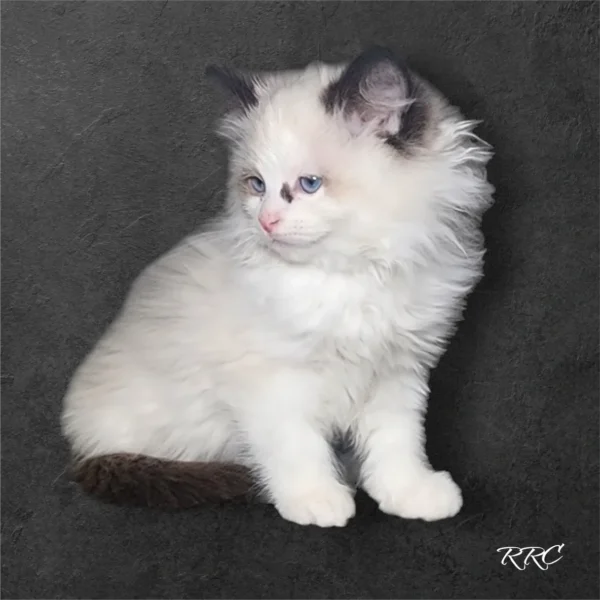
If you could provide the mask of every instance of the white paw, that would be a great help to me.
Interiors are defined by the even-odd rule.
[[[426,521],[433,521],[455,516],[460,510],[463,504],[461,490],[452,479],[449,473],[444,471],[424,471],[399,489],[380,495],[380,509],[386,513],[408,519],[422,519]]]
[[[355,513],[355,506],[352,494],[348,488],[336,481],[323,483],[319,486],[312,487],[304,491],[276,499],[275,506],[283,518],[301,525],[316,525],[322,527],[343,527]]]

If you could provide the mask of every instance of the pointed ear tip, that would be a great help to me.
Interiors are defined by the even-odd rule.
[[[398,53],[386,46],[374,44],[366,48],[364,52],[356,59],[359,61],[368,64],[383,63],[387,63],[392,65],[406,76],[408,76],[409,70],[408,59],[402,54]]]
[[[364,49],[363,54],[367,54],[375,57],[388,58],[395,57],[395,54],[389,47],[378,44],[371,44]]]
[[[391,52],[391,49],[387,46],[385,46],[381,44],[376,43],[372,43],[366,47],[366,50],[369,50],[383,52]]]
[[[206,66],[204,73],[205,77],[211,78],[219,74],[221,70],[221,69],[215,65],[214,64],[210,64]]]

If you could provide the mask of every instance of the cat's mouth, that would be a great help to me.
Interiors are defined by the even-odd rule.
[[[269,240],[270,244],[299,248],[312,246],[318,242],[320,238],[318,239],[301,238],[279,237],[270,237]]]
[[[289,233],[291,232],[282,233],[275,231],[268,233],[262,230],[261,229],[263,241],[269,246],[296,248],[307,248],[313,246],[323,239],[326,235],[326,233],[309,235],[304,235],[297,233]]]
[[[301,262],[301,263],[311,259],[319,242],[323,238],[304,238],[288,236],[275,236],[269,237],[265,236],[263,240],[268,251],[281,258],[286,261],[294,263]]]
[[[294,230],[283,231],[277,230],[268,232],[259,226],[259,237],[262,245],[275,254],[295,262],[309,259],[319,245],[328,235],[329,231],[310,231]]]

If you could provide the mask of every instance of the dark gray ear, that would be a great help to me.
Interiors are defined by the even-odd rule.
[[[205,76],[216,81],[235,98],[238,103],[245,109],[252,108],[258,104],[258,97],[256,93],[256,84],[252,77],[242,73],[238,73],[230,69],[210,65],[206,69]]]
[[[339,80],[330,85],[324,95],[325,106],[330,112],[338,109],[342,111],[353,131],[358,132],[368,127],[383,137],[395,136],[400,132],[404,115],[414,101],[413,92],[413,83],[409,69],[395,57],[390,50],[375,45],[359,55],[345,70]]]

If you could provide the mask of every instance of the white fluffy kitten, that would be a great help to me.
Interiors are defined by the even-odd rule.
[[[121,313],[76,373],[65,400],[63,425],[76,457],[75,476],[86,490],[106,500],[186,507],[208,500],[242,498],[257,481],[284,518],[301,524],[342,527],[355,514],[353,492],[342,477],[330,444],[337,434],[350,435],[360,461],[359,483],[379,504],[382,511],[405,518],[439,519],[455,515],[462,505],[461,492],[447,472],[434,472],[425,456],[423,422],[430,370],[437,362],[462,311],[465,298],[481,276],[484,250],[478,224],[493,195],[484,170],[491,151],[472,131],[476,123],[464,119],[433,87],[415,75],[383,48],[371,48],[347,66],[312,64],[306,70],[248,77],[213,68],[208,70],[236,96],[240,106],[225,118],[221,130],[231,145],[229,192],[224,216],[153,263],[136,281]]]

